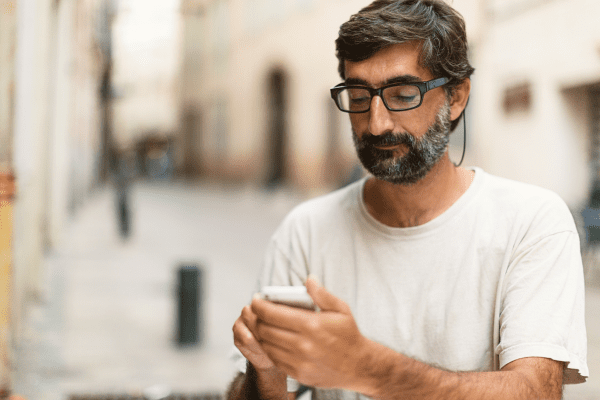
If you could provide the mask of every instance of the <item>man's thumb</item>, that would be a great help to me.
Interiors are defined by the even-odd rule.
[[[329,292],[318,283],[318,279],[312,274],[308,276],[306,283],[307,292],[313,300],[314,303],[323,311],[333,311],[345,313],[350,313],[350,309],[346,303]]]

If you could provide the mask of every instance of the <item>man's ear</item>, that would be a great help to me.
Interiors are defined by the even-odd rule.
[[[454,93],[453,93],[450,105],[451,107],[451,113],[450,120],[453,121],[460,117],[467,104],[470,92],[471,86],[471,82],[469,78],[466,78],[463,82],[454,88]]]

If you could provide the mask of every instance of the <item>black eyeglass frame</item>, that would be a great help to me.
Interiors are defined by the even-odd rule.
[[[429,81],[423,82],[397,83],[393,83],[379,88],[375,88],[359,85],[345,85],[343,82],[330,89],[331,96],[339,110],[348,113],[361,113],[368,112],[370,109],[372,100],[375,95],[380,97],[385,107],[390,111],[398,112],[411,110],[419,107],[422,103],[424,98],[424,94],[429,91],[438,87],[440,87],[448,83],[450,79],[445,77],[441,77]],[[390,108],[382,94],[384,89],[395,86],[416,86],[420,92],[420,103],[414,106],[406,109],[397,110]],[[337,97],[340,91],[345,89],[349,89],[352,88],[358,88],[367,90],[370,95],[369,107],[363,111],[355,111],[343,110],[338,103]]]

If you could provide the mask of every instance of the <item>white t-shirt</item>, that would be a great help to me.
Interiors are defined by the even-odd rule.
[[[475,177],[468,190],[443,214],[420,226],[405,228],[392,228],[377,221],[367,212],[363,199],[364,179],[345,188],[299,205],[287,217],[271,239],[259,285],[302,285],[309,273],[315,274],[326,289],[349,304],[361,333],[367,337],[405,355],[432,365],[455,371],[483,371],[498,370],[510,362],[523,357],[544,357],[568,363],[564,383],[582,383],[588,375],[586,356],[587,346],[584,316],[584,284],[578,235],[571,215],[565,203],[555,194],[547,190],[490,175],[474,167]],[[356,398],[357,394],[350,392],[316,390],[316,398]]]

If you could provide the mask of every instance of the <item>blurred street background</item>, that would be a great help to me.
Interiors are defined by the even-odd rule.
[[[169,393],[222,394],[235,371],[227,356],[232,346],[231,326],[252,295],[266,242],[285,214],[297,203],[343,186],[363,175],[352,144],[349,120],[336,109],[328,90],[339,82],[334,43],[340,25],[369,0],[0,0],[0,369],[0,395],[9,388],[31,400],[68,399],[87,394],[141,394],[158,399]],[[587,383],[568,388],[564,399],[600,399],[600,25],[598,0],[449,0],[465,17],[475,74],[466,119],[467,139],[464,166],[479,166],[490,173],[552,189],[563,198],[572,211],[580,233],[585,267],[590,377]],[[200,274],[199,296],[194,303],[199,328],[191,342],[181,336],[180,307],[184,284],[178,279],[183,266],[196,267]],[[463,148],[462,123],[452,136],[450,154],[458,162]]]
[[[192,186],[176,183],[166,185],[145,183],[134,186],[131,199],[135,212],[130,238],[125,242],[120,239],[116,219],[106,217],[114,212],[114,194],[112,190],[101,190],[93,194],[66,232],[66,241],[45,258],[42,301],[32,308],[27,318],[22,343],[18,349],[14,392],[26,394],[28,399],[62,399],[75,394],[137,394],[155,386],[184,394],[222,393],[235,374],[234,363],[228,358],[233,346],[231,329],[243,306],[251,300],[264,249],[273,230],[298,199],[285,191],[273,193],[207,183]],[[178,345],[178,268],[183,265],[195,265],[202,269],[200,305],[200,342],[195,345]]]

